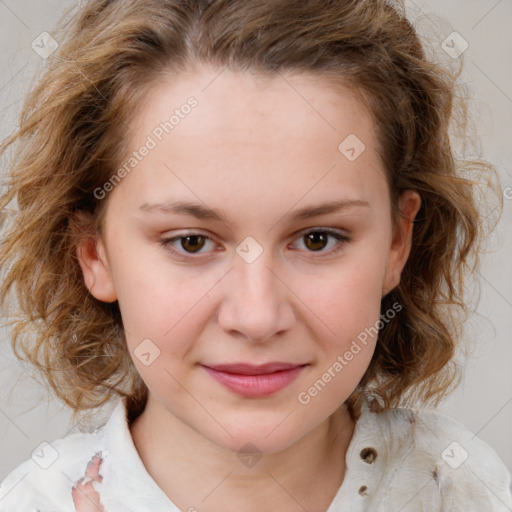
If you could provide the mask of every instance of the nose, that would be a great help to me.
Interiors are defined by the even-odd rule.
[[[254,342],[269,340],[291,328],[296,320],[293,305],[290,300],[293,295],[286,283],[271,267],[272,263],[270,257],[265,257],[266,251],[250,264],[237,256],[234,262],[234,267],[223,282],[223,299],[219,307],[218,320],[220,327],[231,336],[245,337]]]

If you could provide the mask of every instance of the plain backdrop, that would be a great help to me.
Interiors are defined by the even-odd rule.
[[[508,467],[512,468],[512,174],[512,142],[511,135],[512,113],[512,30],[512,2],[508,0],[417,0],[405,2],[410,11],[409,16],[419,29],[429,23],[436,28],[429,37],[440,52],[457,37],[458,45],[465,40],[468,46],[463,54],[464,70],[460,80],[468,85],[473,99],[474,123],[480,137],[477,155],[494,163],[500,172],[504,194],[504,209],[502,218],[492,239],[492,252],[486,255],[478,279],[481,287],[478,314],[471,317],[467,336],[476,348],[472,357],[464,366],[464,378],[456,392],[441,404],[438,410],[458,420],[495,449]],[[71,424],[69,411],[46,395],[44,389],[30,379],[11,351],[6,329],[0,331],[0,481],[17,465],[27,458],[42,441],[50,441],[79,430],[79,426]],[[0,106],[1,110],[0,137],[4,137],[16,127],[16,120],[32,71],[42,64],[42,59],[30,45],[43,32],[49,32],[65,6],[73,2],[58,0],[0,0]],[[95,420],[98,425],[107,418],[111,409],[106,408]]]

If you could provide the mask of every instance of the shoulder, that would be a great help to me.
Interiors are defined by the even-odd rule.
[[[108,423],[89,433],[77,433],[49,442],[43,442],[33,451],[30,458],[26,460],[9,473],[0,485],[0,512],[55,512],[59,510],[75,510],[72,498],[72,488],[85,474],[88,464],[95,454],[105,452],[105,435]]]
[[[421,510],[448,510],[458,511],[485,510],[500,511],[512,510],[512,497],[510,489],[510,474],[496,451],[458,421],[434,410],[415,410],[403,408],[390,409],[375,413],[367,405],[358,420],[347,458],[358,477],[372,482],[374,493],[379,495],[379,500],[392,508],[404,506],[403,512]],[[381,475],[377,481],[376,474]]]

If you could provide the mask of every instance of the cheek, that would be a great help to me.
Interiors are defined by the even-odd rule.
[[[327,333],[334,334],[336,339],[342,339],[346,341],[347,337],[357,335],[359,331],[374,324],[379,318],[383,275],[383,268],[379,261],[359,255],[337,266],[323,269],[314,276],[295,280],[294,288],[306,306],[315,314]]]
[[[321,348],[317,369],[307,384],[301,390],[297,398],[301,405],[313,404],[320,409],[330,410],[332,406],[346,400],[357,386],[371,362],[378,336],[381,299],[382,267],[360,258],[359,263],[340,268],[338,272],[331,272],[329,279],[317,280],[314,294],[310,294],[306,303],[315,314],[312,318],[318,329],[314,335],[316,344]],[[300,293],[306,293],[305,286]]]
[[[152,258],[146,253],[141,255],[134,252],[127,258],[115,260],[116,269],[115,284],[129,350],[135,363],[143,378],[148,369],[137,360],[138,346],[144,342],[151,352],[164,356],[155,360],[151,365],[152,370],[159,367],[165,359],[168,370],[173,372],[173,362],[181,361],[193,347],[193,340],[197,338],[204,328],[204,324],[213,313],[210,309],[210,300],[208,294],[222,276],[215,273],[203,271],[191,272],[190,268],[167,262],[164,257]]]
[[[311,388],[303,388],[299,400],[302,405],[314,400],[318,406],[329,408],[341,398],[346,399],[353,391],[361,379],[369,365],[375,349],[379,328],[384,259],[375,257],[376,254],[383,254],[374,246],[363,252],[362,247],[335,270],[331,268],[323,273],[297,284],[301,288],[297,295],[308,298],[303,302],[314,312],[313,323],[319,327],[314,335],[316,343],[322,348],[317,373],[310,383]]]

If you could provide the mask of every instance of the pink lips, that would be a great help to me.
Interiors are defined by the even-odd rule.
[[[243,396],[250,397],[263,397],[275,393],[288,385],[297,377],[300,372],[306,365],[300,365],[292,363],[286,363],[276,362],[262,365],[254,365],[246,363],[230,364],[226,364],[211,366],[203,366],[208,373],[215,379],[229,389]]]

